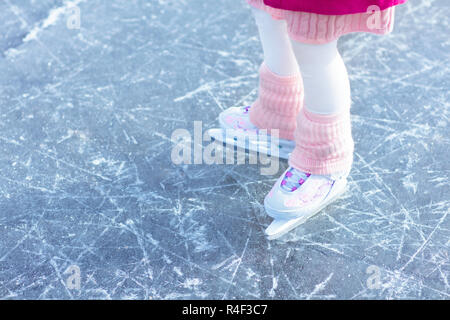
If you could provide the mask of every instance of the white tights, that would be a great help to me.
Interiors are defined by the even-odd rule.
[[[305,96],[304,105],[309,111],[320,114],[334,114],[350,107],[351,100],[350,95],[350,87],[347,70],[337,48],[337,40],[321,45],[302,43],[289,38],[286,21],[273,19],[270,14],[258,9],[253,8],[254,14],[264,53],[264,60],[268,68],[273,72],[281,76],[288,76],[296,74],[300,71],[303,79]]]

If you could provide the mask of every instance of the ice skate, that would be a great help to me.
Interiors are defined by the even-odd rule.
[[[346,191],[347,183],[347,173],[343,173],[332,175],[314,175],[300,171],[290,166],[277,181],[263,202],[268,215],[275,219],[266,230],[266,234],[269,239],[275,239],[283,235],[301,224],[305,222],[335,200]]]
[[[274,141],[270,135],[265,134],[250,122],[249,115],[250,106],[244,107],[231,107],[220,113],[219,118],[220,128],[209,129],[208,132],[209,136],[218,141],[222,142],[227,146],[233,147],[235,145],[240,148],[250,151],[257,152],[273,156],[277,156],[283,159],[287,159],[295,146],[295,142],[291,140],[281,139]],[[276,154],[272,154],[274,149]]]

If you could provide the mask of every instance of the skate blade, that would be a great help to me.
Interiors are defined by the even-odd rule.
[[[262,141],[258,140],[257,135],[245,135],[236,130],[228,129],[226,131],[220,128],[208,129],[207,132],[214,140],[224,143],[226,147],[234,148],[236,146],[247,151],[257,152],[287,160],[295,147],[295,142],[280,139],[278,144],[272,144],[270,136]]]
[[[301,217],[295,219],[285,220],[275,219],[269,226],[265,231],[266,237],[267,235],[268,240],[274,240],[279,238],[286,234],[290,231],[307,221],[307,217]]]

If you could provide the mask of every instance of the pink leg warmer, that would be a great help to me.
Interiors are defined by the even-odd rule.
[[[353,160],[354,143],[352,137],[351,131],[350,110],[348,109],[338,114],[319,114],[310,112],[304,106],[301,110],[297,118],[298,124],[295,133],[296,147],[290,157],[289,164],[296,169],[313,174],[331,174],[339,172],[350,171]]]
[[[274,73],[262,62],[260,69],[260,77],[259,96],[250,109],[250,121],[260,129],[267,129],[269,134],[271,129],[279,129],[279,138],[291,140],[294,140],[294,133],[296,126],[296,117],[302,107],[303,101],[303,86],[301,74],[290,76],[280,76]]]

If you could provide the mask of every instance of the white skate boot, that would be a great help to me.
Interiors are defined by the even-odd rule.
[[[331,175],[314,175],[300,171],[290,166],[277,181],[269,193],[265,198],[264,203],[265,208],[268,215],[274,218],[274,220],[265,231],[266,234],[270,240],[278,238],[303,223],[316,214],[329,204],[338,198],[346,190],[348,173],[342,173]]]
[[[220,113],[219,118],[220,128],[209,129],[208,134],[216,140],[224,143],[229,146],[237,145],[237,147],[250,151],[259,152],[265,154],[272,155],[271,149],[272,150],[277,150],[277,154],[272,154],[286,160],[295,147],[295,143],[293,140],[279,139],[277,142],[272,140],[270,135],[264,134],[255,126],[250,122],[249,115],[250,106],[245,107],[231,107]]]

